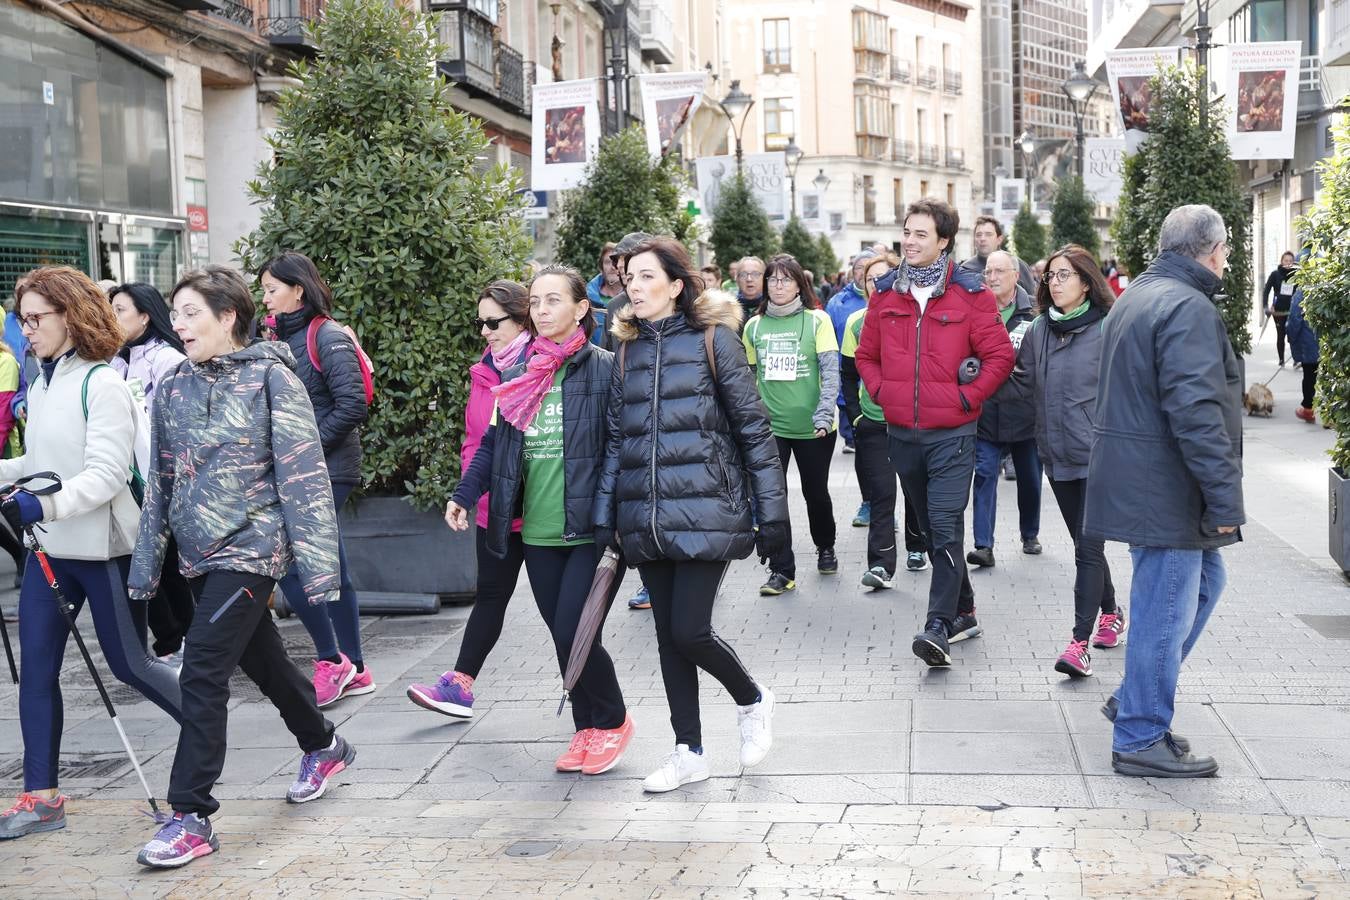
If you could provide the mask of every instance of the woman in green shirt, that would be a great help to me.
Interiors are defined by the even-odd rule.
[[[821,306],[801,265],[788,253],[772,257],[766,268],[766,292],[757,314],[748,321],[742,335],[749,363],[756,368],[757,385],[768,414],[785,474],[791,457],[796,458],[813,541],[817,548],[819,573],[836,574],[838,563],[834,548],[836,528],[827,480],[836,440],[836,401],[839,391],[839,348],[832,322]],[[795,588],[795,558],[790,545],[769,560],[770,576],[759,592],[769,597]]]

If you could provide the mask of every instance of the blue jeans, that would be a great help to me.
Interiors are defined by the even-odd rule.
[[[314,641],[316,659],[337,657],[339,649],[353,662],[363,661],[360,634],[358,599],[350,577],[343,539],[339,529],[338,542],[340,573],[340,592],[338,600],[311,605],[303,593],[298,567],[294,566],[276,585],[283,592],[289,606],[300,620]],[[346,484],[333,484],[334,509],[339,512],[355,486]]]
[[[1008,443],[998,443],[976,439],[973,499],[974,546],[978,548],[992,548],[994,544],[994,530],[997,502],[997,489],[1001,474],[1001,456],[1005,449],[1011,454],[1016,472],[1020,532],[1023,540],[1037,538],[1039,530],[1043,470],[1034,439]]]
[[[1225,569],[1219,551],[1132,547],[1133,576],[1125,676],[1115,694],[1120,706],[1114,723],[1113,744],[1114,752],[1137,752],[1152,746],[1171,728],[1178,677],[1183,660],[1189,655],[1205,626],[1226,583]]]

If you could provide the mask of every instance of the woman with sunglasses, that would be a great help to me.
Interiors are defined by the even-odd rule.
[[[749,364],[755,368],[758,390],[768,412],[784,473],[795,455],[820,574],[834,574],[839,570],[835,551],[836,525],[827,482],[837,434],[835,416],[840,377],[839,346],[830,317],[821,308],[804,270],[793,256],[779,253],[765,267],[767,292],[760,300],[757,314],[746,323],[742,336]],[[767,597],[795,589],[796,564],[790,543],[769,560],[770,576],[759,592]]]
[[[411,684],[405,693],[412,702],[427,709],[456,718],[473,718],[473,683],[501,634],[507,606],[515,589],[524,557],[520,518],[512,520],[503,558],[488,551],[489,495],[485,494],[478,503],[476,521],[477,594],[463,633],[455,669],[445,672],[434,685]],[[487,286],[478,301],[478,317],[474,323],[487,344],[481,360],[470,369],[470,393],[465,412],[465,432],[461,450],[462,475],[468,471],[488,429],[494,405],[493,389],[501,383],[503,372],[527,361],[531,338],[528,291],[521,283],[502,279]],[[453,501],[446,508],[447,523],[453,527]]]

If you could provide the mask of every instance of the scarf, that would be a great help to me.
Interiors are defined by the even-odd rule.
[[[787,304],[777,305],[771,301],[766,304],[766,315],[777,318],[784,318],[795,314],[803,309],[803,304],[800,296]]]
[[[1051,306],[1047,311],[1047,319],[1049,327],[1054,333],[1059,334],[1076,331],[1103,319],[1106,315],[1106,311],[1099,306],[1089,301],[1083,303],[1071,313],[1067,314],[1060,313],[1057,308]]]
[[[530,340],[531,336],[528,331],[522,330],[520,334],[514,339],[499,353],[489,348],[492,364],[499,374],[503,372],[517,361],[521,351]]]
[[[909,275],[911,283],[920,287],[928,287],[938,284],[946,274],[949,257],[948,253],[944,251],[939,256],[937,260],[928,266],[909,266]]]
[[[490,388],[497,399],[498,411],[505,420],[522,431],[526,429],[538,413],[555,376],[566,360],[578,351],[588,341],[584,329],[579,328],[565,344],[560,345],[544,337],[536,337],[531,348],[533,352],[527,363],[525,372],[510,381]]]

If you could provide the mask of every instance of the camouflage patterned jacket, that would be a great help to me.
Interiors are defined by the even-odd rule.
[[[295,359],[285,343],[262,342],[203,364],[184,363],[158,385],[152,428],[151,472],[147,474],[146,496],[128,587],[132,599],[147,599],[156,593],[169,532],[176,538],[182,574],[190,579],[214,571],[250,572],[279,580],[297,562],[305,595],[313,603],[338,597],[339,577],[336,516],[322,447],[309,397],[294,371]]]

